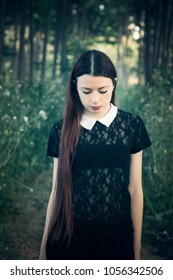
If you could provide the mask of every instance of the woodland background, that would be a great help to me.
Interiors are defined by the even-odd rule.
[[[117,105],[123,109],[140,115],[144,119],[153,145],[144,152],[143,179],[145,202],[143,236],[143,259],[173,259],[173,124],[173,94],[172,90],[173,80],[173,0],[128,0],[124,1],[116,0],[37,0],[0,0],[0,259],[37,259],[43,230],[47,203],[51,188],[52,168],[52,160],[46,157],[47,140],[52,123],[62,117],[66,84],[71,68],[77,57],[84,51],[95,48],[108,54],[116,66],[118,73]]]

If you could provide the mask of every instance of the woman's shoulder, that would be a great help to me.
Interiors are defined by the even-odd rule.
[[[57,131],[57,132],[61,130],[63,122],[63,119],[58,120],[60,121],[54,122],[51,126],[51,130],[53,130]]]
[[[125,111],[121,109],[118,109],[118,115],[122,120],[127,121],[128,121],[135,124],[136,123],[143,122],[143,118],[142,120],[141,116],[138,115],[130,112]]]
[[[52,124],[50,131],[48,142],[47,151],[47,155],[53,157],[58,157],[59,151],[59,144],[61,132],[62,122],[62,120],[58,121]]]

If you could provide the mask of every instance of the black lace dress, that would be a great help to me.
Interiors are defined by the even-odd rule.
[[[48,239],[47,243],[47,259],[134,259],[133,240],[133,231],[130,212],[131,212],[130,197],[128,189],[129,182],[130,160],[131,154],[136,153],[150,146],[151,144],[148,134],[143,121],[140,117],[123,111],[118,109],[117,115],[108,128],[97,120],[92,130],[88,130],[81,126],[79,142],[76,149],[72,166],[73,182],[73,206],[74,230],[70,245],[67,250],[65,244],[56,244],[51,247]],[[49,138],[48,144],[47,155],[54,157],[58,157],[59,138],[60,136],[62,120],[52,126]]]

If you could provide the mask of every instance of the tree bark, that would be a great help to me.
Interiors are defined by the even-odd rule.
[[[145,76],[145,81],[146,83],[150,83],[151,79],[151,74],[150,55],[150,48],[151,40],[150,35],[151,37],[150,30],[150,4],[149,0],[145,0],[145,5],[146,3],[145,10],[146,14],[145,15],[145,31],[144,42],[145,40],[144,49],[145,47],[144,54],[144,66],[145,72],[144,70]]]
[[[153,68],[156,68],[158,66],[159,50],[159,36],[160,32],[161,18],[162,5],[161,2],[163,0],[158,0],[157,5],[156,3],[155,15],[154,19],[155,21],[154,30],[154,34],[153,51],[153,55],[152,62]]]
[[[29,83],[32,84],[33,80],[33,65],[34,55],[34,51],[33,36],[34,36],[33,31],[33,0],[30,0],[30,27],[29,34],[30,50],[30,54],[29,69]]]
[[[62,34],[61,39],[61,62],[60,60],[61,72],[62,72],[66,70],[67,62],[66,55],[66,51],[67,35],[67,15],[68,11],[67,7],[69,6],[68,0],[64,0],[63,3],[62,20],[62,31],[61,36]]]
[[[161,64],[163,71],[165,67],[164,68],[165,63],[166,49],[166,40],[168,28],[168,0],[164,0],[164,3],[162,11],[162,30],[161,28],[162,32],[162,49],[161,58],[162,66]]]
[[[173,11],[173,2],[170,0],[168,4],[167,21],[165,36],[165,45],[163,57],[163,69],[164,71],[168,69],[168,65],[169,61],[171,46],[170,46],[172,31],[173,19],[172,15]]]
[[[20,5],[21,8],[20,13],[20,44],[19,49],[18,66],[18,72],[17,77],[20,82],[23,83],[24,79],[24,39],[25,33],[26,15],[26,2],[28,1],[23,1],[21,0]]]
[[[13,57],[11,63],[11,68],[14,74],[16,74],[13,76],[16,76],[17,68],[17,53],[16,44],[17,46],[18,33],[19,19],[19,15],[17,12],[14,16],[14,29],[13,33],[14,35],[13,41],[14,39],[12,50],[13,48]]]
[[[58,56],[59,49],[62,30],[62,1],[57,0],[57,10],[56,23],[55,40],[54,57],[53,64],[52,79],[55,79],[56,75],[57,60]]]
[[[3,63],[3,52],[4,36],[4,20],[5,16],[6,4],[6,0],[2,0],[0,3],[0,82],[2,78],[1,76],[3,65],[2,67]]]
[[[45,74],[46,62],[46,54],[47,48],[48,36],[50,23],[51,11],[51,4],[52,0],[48,0],[47,15],[46,19],[45,34],[44,39],[43,54],[42,64],[41,75],[41,82],[43,83],[45,78]]]
[[[138,54],[138,69],[137,76],[140,84],[141,82],[142,84],[144,75],[143,70],[143,64],[144,66],[143,57],[143,49],[144,43],[143,45],[143,40],[141,37],[139,41]]]

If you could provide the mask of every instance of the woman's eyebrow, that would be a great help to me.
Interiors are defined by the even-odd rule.
[[[79,88],[83,89],[92,90],[89,88],[85,87],[81,87]]]
[[[92,90],[91,88],[85,87],[80,87],[81,89]],[[99,89],[99,90],[109,86],[110,85],[106,85],[97,89]]]

